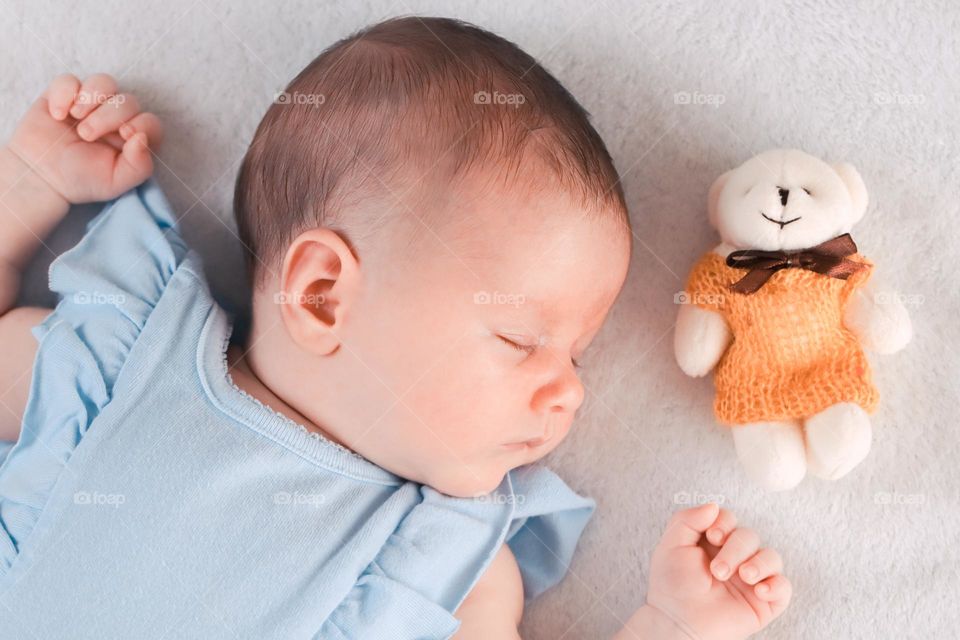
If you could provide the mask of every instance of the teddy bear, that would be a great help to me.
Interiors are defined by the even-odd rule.
[[[885,355],[902,349],[912,338],[911,322],[900,297],[879,287],[871,276],[875,265],[860,253],[849,232],[866,213],[868,198],[865,184],[857,170],[847,162],[831,165],[798,149],[774,149],[760,154],[718,177],[708,191],[708,218],[722,242],[699,259],[688,277],[675,329],[674,351],[679,366],[688,376],[701,377],[714,370],[716,420],[731,429],[737,455],[748,477],[770,492],[794,488],[807,474],[834,481],[846,475],[868,455],[872,439],[871,416],[879,400],[864,349]]]

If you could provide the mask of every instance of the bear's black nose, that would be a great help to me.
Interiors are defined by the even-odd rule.
[[[782,206],[786,206],[788,200],[789,192],[790,190],[778,187],[778,191],[780,198]]]

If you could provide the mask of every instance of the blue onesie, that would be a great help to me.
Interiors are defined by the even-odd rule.
[[[184,244],[172,209],[153,179],[108,204],[89,224],[84,238],[50,265],[50,288],[60,296],[56,309],[33,332],[39,343],[20,440],[0,446],[0,637],[5,638],[259,638],[356,640],[448,638],[460,627],[453,614],[504,541],[517,557],[527,602],[561,580],[596,503],[579,495],[543,465],[513,469],[493,493],[478,499],[454,498],[399,477],[356,454],[314,434],[246,394],[231,382],[225,360],[233,321],[211,296],[198,255]]]

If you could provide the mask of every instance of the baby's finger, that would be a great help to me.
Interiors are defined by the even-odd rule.
[[[77,132],[80,137],[87,141],[93,141],[105,134],[117,130],[127,121],[140,112],[140,106],[136,98],[129,94],[119,94],[112,97],[103,104],[99,106],[78,124]]]
[[[759,551],[751,558],[740,566],[739,570],[739,574],[742,580],[748,584],[755,584],[774,574],[781,572],[783,568],[782,558],[778,552],[772,549],[764,548]]]
[[[119,131],[121,137],[126,140],[136,133],[141,132],[146,134],[150,148],[154,149],[158,147],[162,141],[162,125],[160,120],[155,114],[148,112],[143,112],[138,114],[120,126]]]
[[[675,512],[661,538],[660,545],[666,548],[672,548],[697,545],[703,533],[716,519],[719,509],[715,503],[708,503],[700,506]]]
[[[98,141],[108,144],[118,151],[122,151],[125,141],[117,132],[112,132],[100,137]]]
[[[49,86],[46,92],[49,113],[55,120],[63,120],[67,115],[72,106],[80,88],[80,83],[78,79],[71,74],[63,74],[55,78]]]
[[[146,135],[142,133],[137,133],[124,143],[123,148],[116,160],[113,177],[113,191],[122,192],[137,186],[149,177],[153,169],[153,162]]]
[[[85,79],[70,111],[70,115],[76,119],[80,120],[84,118],[94,109],[116,93],[117,87],[115,80],[107,74],[95,74]]]
[[[792,586],[789,580],[781,574],[777,574],[761,582],[754,587],[754,592],[758,598],[770,603],[774,615],[778,614],[788,605],[792,595]]]
[[[720,509],[717,519],[706,532],[707,540],[716,547],[720,547],[726,539],[729,534],[735,529],[737,523],[736,516],[730,511],[726,509]]]
[[[738,528],[731,533],[724,544],[711,563],[711,571],[716,578],[722,581],[728,579],[743,562],[754,555],[759,547],[759,537],[752,529]]]

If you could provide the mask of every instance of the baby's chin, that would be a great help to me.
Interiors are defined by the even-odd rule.
[[[489,494],[499,487],[505,478],[508,469],[501,465],[487,469],[467,468],[466,465],[435,472],[423,483],[440,492],[449,496],[461,498],[475,498]]]

